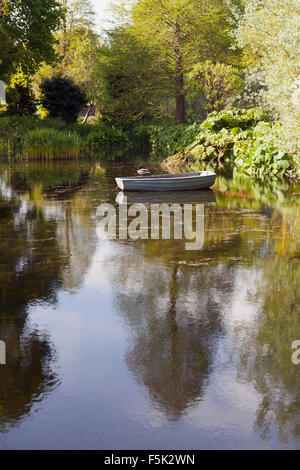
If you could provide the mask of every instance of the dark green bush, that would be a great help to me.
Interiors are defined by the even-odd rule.
[[[49,117],[54,118],[60,117],[66,122],[75,122],[80,112],[87,102],[86,96],[79,86],[74,83],[71,79],[60,76],[55,76],[49,79],[45,79],[42,83],[40,88],[42,97],[41,102],[42,106],[48,111]]]
[[[37,108],[37,102],[31,89],[22,85],[15,85],[15,87],[8,90],[7,97],[7,104],[8,102],[7,110],[7,114],[12,115],[18,115],[22,116],[27,115],[32,115],[36,112]]]

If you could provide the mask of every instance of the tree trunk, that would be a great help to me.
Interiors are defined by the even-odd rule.
[[[83,119],[83,124],[87,124],[86,123],[88,119],[88,117],[89,117],[93,107],[93,103],[91,103],[93,102],[89,103],[89,107],[85,116],[84,121]]]
[[[185,121],[186,114],[185,97],[182,93],[182,88],[180,91],[179,89],[176,95],[176,105],[175,120],[176,124]]]
[[[175,120],[176,124],[185,121],[186,114],[185,97],[183,93],[184,87],[184,68],[183,63],[182,44],[182,40],[180,26],[177,21],[175,23],[175,29],[174,33],[175,45],[174,49],[176,66],[175,82],[176,96],[176,103]]]

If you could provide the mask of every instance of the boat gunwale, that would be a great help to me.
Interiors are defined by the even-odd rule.
[[[114,179],[118,180],[117,179],[125,181],[128,180],[133,181],[131,180],[142,181],[164,180],[168,180],[190,179],[202,177],[202,178],[207,177],[216,176],[216,173],[208,171],[204,171],[206,172],[188,173],[170,174],[156,175],[146,176],[142,176],[120,177]],[[203,174],[203,173],[207,173],[208,174]]]

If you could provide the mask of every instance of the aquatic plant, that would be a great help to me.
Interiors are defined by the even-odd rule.
[[[24,136],[22,148],[22,155],[28,159],[36,159],[38,158],[48,160],[59,158],[59,159],[78,158],[79,156],[82,143],[80,136],[76,132],[61,131],[54,129],[37,129],[32,131],[28,131]]]

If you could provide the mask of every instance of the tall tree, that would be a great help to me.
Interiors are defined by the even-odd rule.
[[[295,152],[299,152],[300,146],[299,124],[300,120],[300,11],[299,0],[245,0],[245,7],[244,12],[239,18],[239,26],[237,30],[237,36],[240,44],[248,53],[248,57],[255,58],[255,62],[249,61],[250,68],[257,67],[262,82],[265,86],[263,95],[266,103],[283,119],[286,138],[283,143],[283,147]]]
[[[156,51],[139,42],[130,31],[122,27],[118,27],[108,32],[107,41],[102,45],[97,68],[99,94],[98,99],[100,106],[101,113],[106,120],[119,123],[122,127],[141,119],[158,112],[165,101],[165,97],[169,94],[169,83],[161,75],[160,69],[156,67],[159,59]]]
[[[61,24],[60,31],[54,35],[57,42],[55,48],[57,54],[59,58],[58,62],[53,66],[43,65],[35,76],[35,88],[38,88],[43,80],[52,77],[58,73],[63,76],[71,79],[83,89],[91,105],[96,99],[98,88],[97,78],[94,73],[95,67],[98,57],[100,46],[99,36],[93,31],[95,14],[90,0],[62,0],[62,4],[65,10],[65,16]]]
[[[133,34],[143,43],[160,53],[160,67],[162,71],[172,84],[176,105],[175,120],[180,122],[185,120],[186,109],[184,87],[185,76],[195,63],[207,60],[212,60],[212,62],[234,63],[238,52],[233,52],[230,48],[232,41],[228,33],[231,27],[231,12],[223,0],[139,0],[133,4],[131,12],[131,29]]]
[[[54,46],[55,40],[53,34],[59,27],[64,14],[64,10],[59,2],[55,0],[2,0],[0,4],[0,77],[8,80],[9,76],[20,67],[27,76],[34,73],[42,62],[51,63],[55,58]]]
[[[94,26],[95,12],[92,5],[90,0],[61,0],[62,5],[65,11],[65,16],[62,22],[62,27],[60,33],[59,49],[61,54],[62,54],[63,60],[67,54],[72,41],[72,37],[75,31],[84,29],[85,30],[92,30],[93,26]]]

